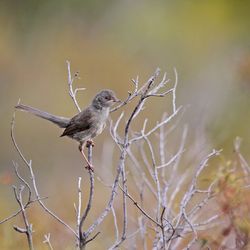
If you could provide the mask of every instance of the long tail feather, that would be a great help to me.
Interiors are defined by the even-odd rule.
[[[64,117],[56,116],[46,112],[40,110],[26,105],[20,104],[14,107],[20,110],[25,111],[42,118],[52,122],[53,123],[57,125],[62,128],[66,128],[70,121],[70,119]]]

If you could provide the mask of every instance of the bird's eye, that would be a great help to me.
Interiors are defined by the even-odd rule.
[[[106,100],[110,100],[110,97],[106,96],[105,98]]]

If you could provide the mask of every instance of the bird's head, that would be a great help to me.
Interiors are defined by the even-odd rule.
[[[95,106],[97,108],[106,108],[111,107],[114,103],[119,102],[120,102],[120,100],[116,98],[115,93],[111,90],[105,89],[107,90],[103,90],[97,94],[94,98],[92,102],[93,106]]]

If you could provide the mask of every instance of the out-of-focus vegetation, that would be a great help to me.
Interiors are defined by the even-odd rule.
[[[79,101],[82,106],[87,105],[98,90],[105,88],[112,88],[120,98],[125,98],[131,87],[130,79],[139,75],[143,81],[159,66],[163,71],[172,72],[173,66],[177,68],[179,75],[179,83],[177,95],[177,102],[188,106],[184,120],[190,127],[190,138],[203,141],[196,150],[202,150],[208,146],[224,149],[223,154],[230,159],[233,149],[233,141],[236,136],[243,137],[242,152],[249,162],[250,142],[250,50],[249,21],[250,1],[148,1],[82,1],[78,0],[68,1],[0,1],[0,138],[1,142],[0,159],[0,219],[5,217],[18,208],[13,198],[11,186],[16,181],[13,173],[12,160],[17,158],[10,139],[10,124],[14,106],[20,97],[23,103],[63,116],[72,116],[76,111],[67,93],[67,82],[66,59],[71,61],[73,70],[80,72],[81,78],[78,85],[87,89],[79,95]],[[48,204],[69,222],[74,220],[73,204],[76,199],[76,179],[82,172],[82,160],[75,144],[70,140],[59,138],[60,130],[47,122],[23,113],[17,113],[16,137],[27,157],[32,158],[41,191],[45,196],[49,194]],[[54,243],[55,247],[74,243],[61,226],[44,215],[38,207],[30,215],[36,231],[34,236],[37,249],[44,249],[41,243],[42,235],[49,231],[57,235],[66,234]],[[26,243],[23,236],[14,232],[11,225],[21,223],[19,218],[0,226],[1,241],[0,249],[25,249]],[[94,159],[97,171],[106,172],[106,178],[110,177],[110,167],[102,164],[103,155],[108,153],[103,146],[111,142],[107,131],[96,139],[95,155]],[[159,115],[166,109],[167,102],[161,101],[149,107],[151,119],[160,119]],[[98,189],[97,183],[96,200],[97,214],[101,209],[109,190]],[[229,176],[227,180],[222,179],[221,183],[231,190],[238,183],[230,180],[236,176]],[[249,228],[248,221],[244,222],[231,221],[230,231],[236,223],[243,231]],[[113,239],[105,238],[102,243],[105,247],[111,243]],[[92,244],[93,249],[103,249],[99,242]],[[233,212],[238,205],[236,201],[228,209]],[[196,131],[203,132],[204,138],[197,138]],[[228,199],[228,192],[220,200]],[[85,175],[83,184],[88,182]]]

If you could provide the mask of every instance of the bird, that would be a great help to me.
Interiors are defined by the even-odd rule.
[[[98,135],[101,134],[106,125],[107,120],[110,112],[110,108],[116,103],[121,102],[115,95],[114,91],[108,89],[104,89],[95,95],[90,104],[84,109],[82,111],[71,118],[67,118],[59,116],[54,115],[29,106],[23,104],[19,104],[14,107],[20,110],[25,111],[39,117],[47,120],[55,124],[61,128],[65,128],[61,136],[62,137],[66,136],[72,139],[77,141],[79,144],[79,149],[87,163],[87,168],[92,171],[94,170],[92,164],[88,160],[84,153],[84,148],[87,142],[92,143],[92,139]]]

